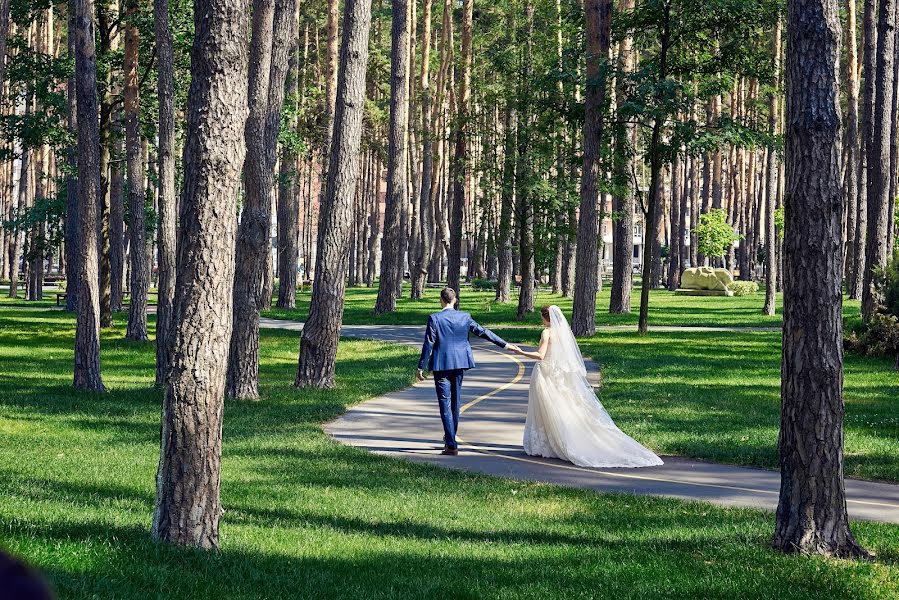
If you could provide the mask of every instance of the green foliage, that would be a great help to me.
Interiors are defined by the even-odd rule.
[[[784,207],[779,207],[774,212],[774,219],[775,229],[779,240],[784,240],[785,222],[785,216]]]
[[[700,221],[693,231],[697,237],[699,252],[708,257],[715,258],[723,257],[731,246],[740,238],[726,220],[726,212],[721,209],[712,209],[708,213],[700,215]]]
[[[488,279],[474,278],[471,282],[472,288],[477,291],[495,291],[497,287],[497,281],[492,279]]]
[[[859,353],[874,356],[891,356],[896,358],[896,368],[899,369],[899,251],[898,249],[884,267],[875,270],[874,283],[879,304],[878,309],[868,322],[851,329],[846,338],[846,349]]]
[[[733,292],[734,296],[747,296],[756,294],[759,290],[759,284],[753,281],[742,281],[738,280],[732,282],[728,285],[728,289]]]

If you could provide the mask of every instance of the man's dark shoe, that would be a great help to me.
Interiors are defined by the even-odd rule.
[[[458,449],[454,448],[445,447],[441,453],[441,455],[448,456],[457,456],[458,454]]]

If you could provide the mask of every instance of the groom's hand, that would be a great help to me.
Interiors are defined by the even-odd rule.
[[[507,350],[514,353],[518,353],[520,352],[520,348],[515,344],[507,344],[505,348]]]
[[[422,369],[418,369],[417,372],[417,381],[420,382],[424,381],[425,378]]]

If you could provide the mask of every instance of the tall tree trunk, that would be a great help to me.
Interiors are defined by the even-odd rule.
[[[534,22],[534,5],[528,0],[525,10],[527,29],[520,59],[521,63],[520,89],[518,101],[521,121],[518,132],[518,155],[516,165],[517,199],[517,216],[521,282],[516,319],[521,320],[525,315],[534,311],[536,279],[535,270],[535,255],[534,236],[535,214],[534,202],[531,197],[530,180],[534,176],[531,171],[531,162],[528,150],[528,139],[533,130],[533,121],[530,104],[532,68],[532,41]]]
[[[74,9],[74,30],[68,35],[74,35],[76,94],[78,132],[77,141],[78,203],[78,255],[75,261],[78,274],[76,288],[76,325],[74,361],[74,387],[79,390],[105,391],[100,371],[100,340],[97,231],[96,226],[98,216],[100,184],[99,159],[99,137],[94,10],[93,0],[73,0],[69,10]]]
[[[846,29],[844,39],[846,51],[846,95],[847,115],[845,137],[847,151],[845,156],[844,203],[846,211],[846,253],[844,271],[849,289],[853,288],[853,267],[856,263],[855,254],[859,248],[856,232],[856,221],[858,213],[858,196],[860,155],[859,151],[858,80],[858,64],[856,35],[857,31],[856,18],[856,0],[847,0]]]
[[[885,265],[890,253],[887,243],[888,239],[890,178],[892,177],[890,165],[894,83],[893,63],[895,59],[896,23],[896,4],[894,0],[880,0],[878,26],[875,97],[873,119],[873,137],[872,152],[867,158],[868,179],[867,192],[867,221],[866,262],[863,277],[862,314],[864,321],[870,320],[880,301],[873,285],[875,270]]]
[[[680,286],[681,258],[683,238],[683,232],[681,228],[681,200],[685,195],[681,189],[682,183],[680,178],[681,170],[681,165],[678,157],[675,157],[671,170],[671,190],[670,213],[669,260],[667,282],[667,290],[674,291]]]
[[[121,165],[121,161],[124,154],[124,148],[120,135],[116,135],[114,160],[110,162],[109,222],[108,235],[109,239],[110,293],[110,310],[114,312],[122,311],[123,306],[124,286],[125,236],[124,227],[124,175]]]
[[[613,210],[616,216],[613,226],[613,267],[609,312],[613,314],[628,314],[631,310],[632,272],[632,261],[634,226],[634,195],[631,189],[631,177],[633,149],[629,147],[628,140],[633,136],[633,125],[620,122],[614,126],[615,138],[615,152],[613,156]],[[617,110],[620,114],[626,92],[623,73],[632,68],[632,41],[628,35],[620,40],[617,59],[619,71],[622,75],[616,78],[616,97],[618,104]],[[634,0],[620,0],[619,9],[623,12],[633,10]]]
[[[501,303],[508,303],[511,297],[513,262],[512,256],[513,206],[515,199],[515,167],[517,160],[517,145],[518,113],[515,100],[509,98],[507,102],[505,112],[504,135],[503,166],[501,202],[498,243],[499,249],[499,258],[496,300]]]
[[[418,299],[422,297],[428,274],[429,265],[433,251],[435,230],[432,196],[432,188],[434,184],[433,172],[433,121],[431,115],[431,95],[429,74],[431,41],[432,0],[423,0],[422,61],[420,75],[421,98],[422,152],[421,181],[419,203],[419,243],[410,272],[411,282],[411,299]]]
[[[66,310],[73,313],[76,309],[76,301],[80,271],[78,260],[80,253],[81,241],[79,240],[80,222],[78,210],[80,201],[78,190],[78,177],[77,173],[78,155],[76,150],[78,134],[77,119],[77,91],[76,87],[77,75],[73,72],[69,77],[66,84],[67,106],[67,129],[74,143],[70,143],[66,149],[66,162],[69,170],[66,179],[66,208],[64,228],[66,275]],[[68,0],[67,8],[68,12],[67,44],[69,56],[74,57],[76,52],[77,0]],[[5,247],[0,247],[0,252],[5,252]],[[11,164],[10,166],[10,182],[12,177]]]
[[[253,14],[253,26],[249,65],[249,115],[245,133],[247,150],[244,168],[245,196],[237,236],[235,272],[233,324],[226,392],[229,397],[258,400],[258,349],[260,311],[267,306],[264,288],[266,272],[270,272],[270,226],[276,152],[289,52],[295,36],[295,0],[255,0]]]
[[[156,335],[156,385],[164,385],[169,363],[169,345],[176,273],[176,220],[175,152],[173,40],[169,24],[168,0],[154,0],[154,12],[158,75],[157,90],[159,107],[158,144],[158,182],[159,186],[158,201],[158,293]]]
[[[282,151],[279,167],[277,202],[277,239],[279,284],[277,308],[296,309],[297,272],[298,258],[300,175],[298,168],[299,158],[295,149],[288,144]],[[286,84],[286,95],[288,100],[298,105],[299,58],[298,53],[298,39],[292,47]],[[295,129],[297,125],[296,117],[292,116],[289,123],[291,128]],[[294,115],[298,110],[298,106],[294,106]],[[308,29],[305,36],[308,43]],[[294,15],[295,21],[299,15]]]
[[[403,207],[408,204],[407,193],[407,150],[406,137],[408,125],[409,93],[409,43],[408,0],[392,0],[391,87],[387,166],[387,192],[385,204],[384,234],[382,238],[381,269],[378,292],[374,311],[376,315],[396,311],[397,279],[402,277],[403,259],[402,247]]]
[[[865,0],[863,21],[864,43],[863,51],[864,83],[861,111],[861,137],[857,202],[857,213],[855,221],[855,250],[853,254],[854,262],[852,269],[852,277],[849,282],[849,298],[862,299],[867,256],[868,208],[868,187],[871,176],[870,167],[874,150],[874,106],[876,81],[877,41],[876,18],[877,0]]]
[[[244,138],[247,113],[247,58],[250,7],[245,0],[194,0],[195,36],[191,60],[191,79],[184,158],[185,174],[177,247],[176,281],[170,332],[170,366],[166,378],[162,413],[161,448],[152,532],[155,539],[179,545],[214,548],[219,544],[221,439],[227,359],[232,325],[232,296],[237,200],[246,148]]]
[[[463,218],[466,199],[467,182],[470,175],[469,154],[469,123],[471,108],[472,38],[473,8],[473,0],[462,0],[461,76],[459,80],[454,132],[455,148],[451,167],[452,199],[450,210],[450,233],[448,255],[447,285],[460,294],[460,288]]]
[[[324,202],[320,212],[317,263],[309,315],[302,333],[297,375],[295,383],[297,387],[333,388],[336,356],[343,311],[348,256],[346,251],[348,242],[352,206],[359,169],[358,153],[360,149],[371,10],[370,0],[344,0],[344,35],[341,45],[340,60],[332,142]]]
[[[148,280],[149,272],[144,205],[144,179],[139,120],[139,91],[138,68],[139,36],[137,27],[133,20],[137,15],[138,6],[136,0],[130,0],[126,14],[128,21],[125,31],[125,101],[124,106],[126,130],[126,147],[129,203],[130,267],[130,298],[129,317],[126,335],[127,339],[144,341],[148,339],[147,330],[147,297],[149,284]]]
[[[788,0],[786,70],[788,89],[786,115],[786,214],[781,426],[779,441],[781,484],[774,539],[775,548],[788,552],[806,552],[840,556],[859,556],[865,554],[850,534],[843,480],[842,318],[842,216],[840,170],[840,111],[838,99],[839,25],[836,0]]]
[[[654,122],[651,135],[649,152],[650,164],[650,183],[648,204],[644,217],[644,223],[654,223],[659,210],[662,170],[662,158],[659,148],[664,123],[662,117],[657,117]],[[653,243],[655,237],[649,227],[644,227],[644,251],[643,272],[641,286],[641,299],[638,326],[638,330],[641,335],[645,335],[648,331],[648,319],[649,291],[652,284],[652,266],[655,259],[654,254],[655,249]],[[659,72],[659,79],[663,81],[668,75],[667,66],[670,38],[670,4],[664,4],[663,20],[659,33],[659,49],[658,54]],[[718,177],[718,185],[720,193],[720,177]],[[720,167],[720,160],[715,168]]]
[[[5,78],[5,60],[7,49],[7,44],[9,29],[11,23],[10,18],[10,0],[0,0],[0,91],[4,90]]]
[[[766,280],[766,292],[763,313],[770,316],[775,315],[776,305],[777,277],[778,266],[777,255],[777,234],[775,224],[775,205],[777,201],[778,175],[778,164],[779,158],[776,150],[773,146],[768,148],[767,157],[766,173],[767,177],[765,207]],[[776,85],[780,85],[781,23],[779,19],[773,33],[771,43],[774,76]],[[768,134],[773,138],[777,131],[779,100],[776,88],[771,88],[768,94]]]
[[[608,57],[611,40],[611,21],[613,10],[612,0],[585,0],[585,21],[587,52],[586,68],[587,86],[584,127],[583,170],[581,175],[580,208],[577,236],[578,240],[576,259],[577,272],[571,326],[576,336],[587,336],[595,333],[596,296],[598,288],[599,244],[599,185],[601,150],[601,140],[603,133],[603,109],[606,93],[606,74],[603,66]]]

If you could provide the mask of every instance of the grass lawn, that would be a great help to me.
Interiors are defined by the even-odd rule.
[[[603,367],[604,386],[600,398],[619,426],[660,453],[690,456],[720,462],[778,468],[777,447],[780,403],[780,332],[652,332],[643,338],[631,331],[601,331],[595,337],[579,340],[583,352]],[[845,470],[846,476],[899,482],[899,375],[892,368],[892,361],[845,354]],[[536,345],[539,339],[539,330],[496,329],[504,338]]]
[[[760,313],[764,303],[763,291],[751,296],[735,297],[711,297],[677,296],[666,290],[656,290],[651,293],[649,316],[650,325],[694,326],[779,327],[781,323],[781,298],[778,293],[778,312],[773,318]],[[395,313],[376,316],[372,314],[378,288],[347,288],[344,318],[345,324],[407,324],[424,325],[429,314],[439,309],[439,289],[428,288],[424,299],[417,301],[410,300],[407,285]],[[539,314],[529,314],[522,322],[516,319],[517,295],[509,305],[494,303],[495,293],[491,291],[482,292],[466,289],[462,291],[461,308],[471,313],[476,320],[486,325],[540,325]],[[612,315],[608,313],[610,290],[607,285],[597,296],[597,325],[636,325],[639,306],[639,288],[635,288],[632,295],[632,313],[628,315]],[[297,310],[272,309],[264,313],[267,317],[295,320],[306,320],[311,293],[307,289],[297,295]],[[567,315],[571,313],[572,299],[540,292],[536,299],[536,305],[557,304]],[[858,321],[860,308],[857,301],[845,300],[844,317],[848,321]]]
[[[438,598],[592,598],[596,597],[711,598],[886,598],[899,596],[899,526],[860,523],[853,526],[862,543],[879,554],[877,563],[865,563],[779,555],[768,548],[774,518],[756,511],[720,509],[705,504],[587,492],[460,473],[379,457],[334,443],[319,428],[347,405],[410,383],[413,348],[345,340],[338,355],[338,389],[332,392],[296,391],[291,387],[298,343],[296,333],[265,331],[262,336],[261,403],[228,403],[224,431],[222,548],[209,554],[154,544],[149,535],[158,447],[160,393],[152,388],[153,346],[124,341],[121,316],[103,339],[104,378],[111,391],[107,395],[76,394],[70,390],[73,320],[64,312],[0,305],[0,511],[0,545],[36,565],[50,578],[62,598]],[[632,398],[635,405],[654,398],[649,394]],[[617,374],[609,364],[608,379]]]

